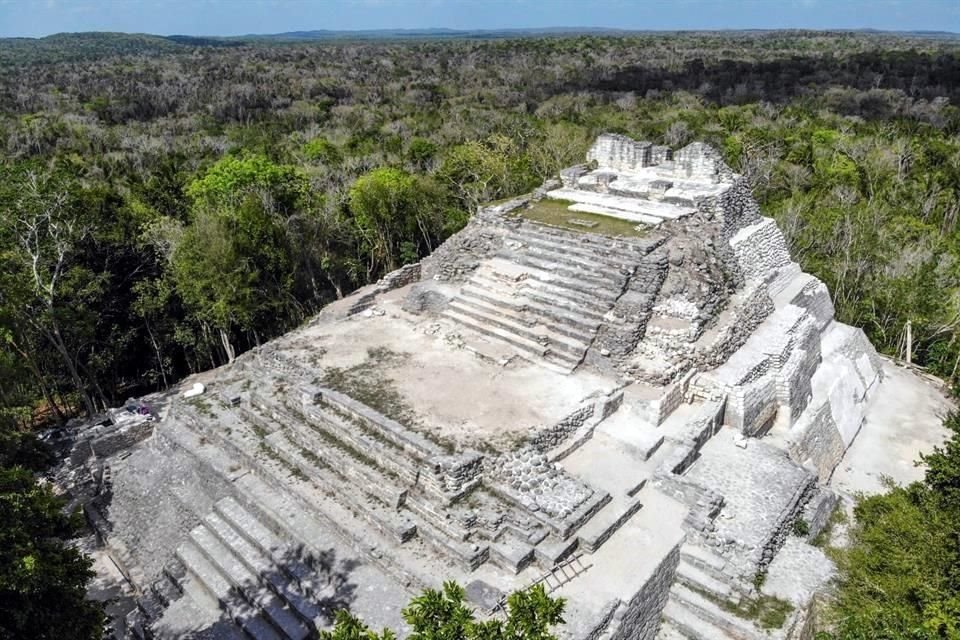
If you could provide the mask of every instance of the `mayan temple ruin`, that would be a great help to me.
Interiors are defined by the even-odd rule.
[[[500,616],[504,596],[539,581],[568,604],[560,636],[571,640],[803,638],[810,597],[830,577],[830,562],[810,542],[823,529],[838,499],[829,482],[882,391],[884,363],[861,330],[836,322],[829,290],[794,262],[776,221],[762,216],[748,186],[711,147],[697,142],[678,150],[603,134],[581,164],[527,196],[484,208],[432,254],[329,306],[306,325],[197,378],[206,392],[191,398],[169,393],[156,422],[127,437],[110,427],[75,446],[71,478],[104,547],[135,590],[139,605],[128,620],[142,638],[300,639],[331,624],[334,609],[348,607],[374,628],[405,629],[399,610],[425,587],[456,579],[482,616]],[[766,630],[743,612],[762,599],[790,602],[785,624]]]

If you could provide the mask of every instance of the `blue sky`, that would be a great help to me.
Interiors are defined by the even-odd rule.
[[[64,31],[116,31],[200,35],[232,35],[318,29],[367,29],[440,27],[467,29],[567,26],[588,26],[662,30],[681,29],[800,28],[823,29],[873,28],[891,30],[942,30],[960,32],[960,0],[0,0],[0,36],[41,36]]]

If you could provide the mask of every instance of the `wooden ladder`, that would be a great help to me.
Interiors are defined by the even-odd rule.
[[[531,582],[521,589],[522,592],[542,583],[548,595],[570,582],[593,566],[592,564],[584,564],[583,559],[584,553],[577,553],[558,563],[550,570]],[[507,596],[503,595],[488,613],[492,615],[505,611]]]

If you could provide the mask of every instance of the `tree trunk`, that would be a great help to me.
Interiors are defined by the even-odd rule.
[[[163,361],[162,353],[149,323],[145,323],[146,328],[157,358],[161,374],[164,389],[169,387],[168,381]]]
[[[235,358],[235,351],[229,340],[229,336],[225,333],[227,332],[220,328],[219,333],[224,350],[227,357],[228,363],[232,363]]]
[[[46,401],[57,417],[58,422],[61,426],[65,424],[66,418],[59,406],[55,401],[45,381],[42,373],[32,356],[26,351],[22,349],[16,342],[11,340],[11,343],[15,350],[20,354],[35,377],[42,393]]]
[[[72,382],[77,392],[80,393],[87,415],[92,417],[96,412],[92,399],[67,348],[63,340],[57,323],[53,316],[51,308],[51,319],[52,329],[46,332],[49,339],[66,364]]]

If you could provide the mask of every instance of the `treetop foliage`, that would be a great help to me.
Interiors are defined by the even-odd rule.
[[[953,413],[944,421],[951,434],[945,445],[922,457],[927,469],[924,480],[905,487],[890,485],[886,494],[861,498],[854,510],[855,522],[851,529],[849,547],[831,550],[841,572],[836,599],[828,611],[827,622],[832,631],[819,635],[824,640],[869,640],[880,638],[895,640],[955,640],[960,637],[960,507],[957,490],[960,485],[960,414]]]
[[[495,616],[483,621],[477,620],[475,612],[466,602],[466,595],[463,587],[453,582],[445,582],[440,590],[428,589],[413,599],[403,613],[404,621],[411,627],[410,640],[557,640],[550,628],[563,623],[564,600],[549,597],[542,584],[510,594],[507,599],[504,619]],[[357,618],[348,612],[341,611],[337,613],[334,629],[320,633],[321,640],[393,640],[396,636],[392,630],[386,629],[379,633],[369,629]]]

